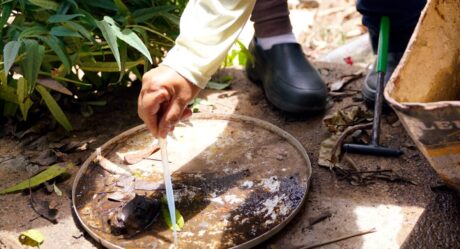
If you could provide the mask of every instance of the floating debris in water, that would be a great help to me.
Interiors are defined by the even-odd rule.
[[[110,229],[111,227],[111,233],[115,235],[123,235],[126,237],[132,237],[148,228],[152,224],[156,221],[161,209],[160,201],[144,196],[136,195],[133,199],[128,202],[123,206],[112,214],[109,219]]]

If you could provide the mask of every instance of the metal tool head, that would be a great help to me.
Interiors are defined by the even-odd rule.
[[[350,144],[344,144],[342,147],[344,151],[350,153],[363,154],[372,155],[387,156],[391,156],[396,157],[402,155],[403,153],[402,151],[398,149],[385,147],[376,145]]]

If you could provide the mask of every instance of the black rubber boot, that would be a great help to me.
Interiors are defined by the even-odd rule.
[[[378,75],[375,69],[377,62],[377,58],[370,71],[366,77],[362,90],[363,99],[365,100],[367,105],[373,106],[375,101],[376,92],[377,84],[377,79]],[[400,53],[388,53],[387,70],[385,74],[384,84],[386,85],[398,64],[403,54],[402,52]]]
[[[255,59],[252,63],[249,59],[246,65],[246,71],[249,79],[254,82],[261,83],[268,101],[273,104],[276,108],[289,113],[297,113],[321,111],[325,109],[327,101],[327,89],[317,70],[307,61],[299,44],[295,43],[277,44],[268,50],[264,50],[257,44],[254,38],[249,47],[250,52]]]

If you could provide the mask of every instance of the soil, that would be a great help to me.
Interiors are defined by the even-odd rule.
[[[313,173],[307,201],[298,215],[279,233],[256,248],[295,248],[312,245],[375,228],[376,232],[324,246],[329,249],[344,248],[460,248],[458,237],[460,233],[460,200],[454,192],[443,187],[428,162],[416,148],[393,112],[385,114],[382,124],[382,143],[388,146],[400,148],[405,152],[400,158],[388,158],[369,156],[349,155],[355,162],[360,171],[384,170],[389,169],[411,180],[416,184],[376,180],[372,185],[356,186],[349,181],[341,179],[328,169],[318,166],[319,145],[329,135],[321,121],[325,115],[349,105],[362,103],[356,101],[359,93],[331,103],[327,112],[295,117],[283,114],[267,103],[260,88],[248,81],[242,69],[227,69],[219,73],[232,75],[234,79],[230,89],[221,91],[205,90],[199,96],[209,102],[209,106],[200,105],[200,112],[232,113],[250,116],[267,121],[287,131],[302,143],[310,157]],[[62,196],[46,192],[43,187],[33,190],[34,198],[50,201],[51,205],[59,210],[58,223],[54,224],[37,216],[30,206],[28,192],[0,195],[0,249],[24,248],[17,240],[20,231],[36,229],[43,233],[46,241],[39,247],[45,249],[66,248],[103,248],[80,228],[71,211],[71,187],[76,173],[82,163],[93,151],[111,138],[141,123],[137,115],[137,96],[140,84],[133,84],[131,88],[115,89],[109,94],[107,106],[95,108],[93,116],[85,118],[78,112],[68,113],[75,130],[68,134],[55,125],[47,124],[20,138],[12,133],[9,125],[5,125],[0,140],[0,189],[10,186],[43,169],[38,163],[44,164],[48,161],[73,162],[76,166],[69,171],[69,177],[60,179],[55,183],[63,192]],[[308,17],[310,22],[323,16],[329,16],[335,24],[346,19],[351,29],[342,31],[346,40],[360,34],[359,15],[350,10],[354,1],[344,1],[344,6],[327,5],[328,11],[321,8],[324,4],[338,1],[321,1],[320,9],[307,11],[315,12]],[[344,42],[331,40],[336,34],[325,32],[329,35],[321,41],[322,26],[329,30],[337,29],[326,25],[305,26],[294,23],[294,30],[306,34],[299,39],[305,41],[304,46],[311,49],[308,57],[317,58],[317,51],[323,51]],[[358,72],[363,69],[347,65],[315,63],[327,83],[332,83],[344,76]],[[79,150],[60,151],[73,142],[87,144]],[[349,84],[346,88],[361,90],[363,77]],[[315,224],[311,222],[326,213],[326,218]],[[300,10],[295,10],[293,15],[302,16]]]
[[[339,179],[330,170],[317,166],[320,143],[328,134],[321,122],[324,115],[354,103],[351,96],[337,102],[331,102],[331,108],[325,113],[295,117],[286,115],[273,108],[265,99],[261,89],[247,80],[243,71],[238,69],[228,69],[219,73],[232,75],[234,79],[230,89],[221,91],[205,90],[199,96],[210,102],[209,106],[200,106],[200,112],[233,113],[255,117],[272,123],[287,131],[300,141],[309,154],[313,169],[311,187],[306,204],[296,218],[278,234],[263,244],[259,248],[294,248],[298,246],[314,244],[376,227],[376,232],[326,246],[324,248],[459,248],[457,236],[460,231],[460,201],[453,192],[446,190],[432,191],[431,187],[439,185],[439,180],[426,160],[415,147],[393,113],[386,114],[383,119],[382,143],[389,146],[402,148],[405,154],[398,158],[350,155],[360,170],[390,169],[413,181],[417,184],[379,181],[367,186],[354,186],[348,181]],[[56,184],[64,192],[63,196],[48,194],[41,188],[34,191],[34,197],[47,200],[59,209],[58,223],[54,224],[36,215],[29,205],[28,194],[18,193],[0,196],[0,248],[21,248],[16,239],[20,232],[32,228],[40,230],[45,235],[45,241],[41,248],[60,248],[67,246],[74,248],[101,248],[79,228],[71,212],[70,199],[72,182],[79,165],[93,151],[109,139],[128,129],[141,123],[136,113],[137,84],[130,88],[114,90],[107,106],[96,109],[92,117],[84,118],[78,113],[70,113],[70,119],[76,129],[71,133],[65,133],[59,128],[38,135],[32,134],[20,139],[13,136],[3,136],[0,140],[0,188],[4,188],[27,178],[31,174],[43,168],[29,162],[32,152],[43,152],[59,143],[67,144],[72,141],[92,141],[85,150],[65,154],[59,161],[73,161],[77,166],[72,169],[70,178],[62,180]],[[346,65],[316,64],[326,82],[333,82],[343,76],[352,74],[362,69]],[[310,227],[310,220],[326,211],[332,216]],[[360,89],[363,78],[349,84],[346,89]]]

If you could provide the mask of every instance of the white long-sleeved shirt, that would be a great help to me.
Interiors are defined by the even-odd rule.
[[[236,40],[242,29],[249,17],[255,4],[255,0],[190,0],[183,13],[180,20],[180,34],[176,40],[175,46],[170,50],[161,64],[170,67],[197,86],[204,88],[211,77],[217,70],[221,64],[230,48]]]

